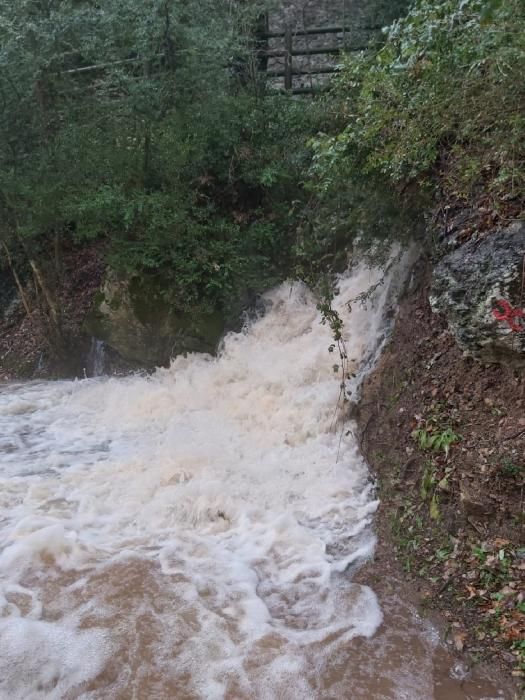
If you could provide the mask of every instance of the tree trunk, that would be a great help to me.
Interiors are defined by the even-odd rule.
[[[27,296],[25,293],[24,289],[11,257],[9,249],[6,243],[2,240],[2,246],[4,250],[9,267],[11,271],[22,303],[24,307],[26,313],[29,318],[32,319],[32,313]]]
[[[63,281],[63,264],[61,246],[61,234],[57,231],[54,235],[54,257],[55,271],[58,284],[61,286]]]
[[[62,319],[60,311],[54,295],[47,282],[45,276],[36,260],[31,254],[24,240],[15,228],[15,233],[19,242],[25,253],[33,274],[38,297],[38,287],[41,291],[48,311],[47,315],[50,332],[49,342],[53,352],[59,357],[64,356],[66,347],[62,326]]]
[[[63,344],[63,340],[61,322],[61,315],[54,297],[45,279],[45,277],[35,260],[31,257],[28,257],[29,263],[44,297],[48,307],[53,327],[57,337],[60,341],[60,344]]]

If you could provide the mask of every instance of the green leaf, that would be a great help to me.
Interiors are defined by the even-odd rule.
[[[434,520],[439,520],[441,516],[440,515],[439,505],[438,498],[436,494],[434,494],[431,500],[429,509],[430,517]]]

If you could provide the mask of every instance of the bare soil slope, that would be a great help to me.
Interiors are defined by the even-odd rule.
[[[497,365],[482,365],[462,354],[449,332],[443,319],[432,314],[428,302],[430,264],[423,271],[417,288],[409,293],[401,305],[393,336],[377,368],[366,382],[358,417],[362,448],[379,482],[381,502],[378,520],[381,568],[402,567],[418,588],[422,606],[439,610],[451,645],[459,652],[467,652],[474,661],[491,658],[522,684],[524,671],[525,629],[524,581],[525,569],[524,528],[525,424],[525,376]]]

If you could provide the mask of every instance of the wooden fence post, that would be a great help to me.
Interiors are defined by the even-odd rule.
[[[293,39],[291,26],[287,24],[285,31],[284,44],[285,53],[284,78],[284,86],[286,91],[291,91],[293,87],[293,62],[292,64]]]

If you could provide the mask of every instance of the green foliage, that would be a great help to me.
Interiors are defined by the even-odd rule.
[[[524,470],[523,465],[517,464],[509,458],[502,459],[501,470],[504,476],[511,478],[516,478],[520,477]]]
[[[426,499],[435,483],[435,478],[434,474],[435,470],[432,464],[426,466],[426,468],[423,475],[421,485],[421,498]]]
[[[424,216],[436,193],[469,202],[486,193],[496,208],[524,200],[525,5],[519,0],[419,0],[366,51],[346,57],[334,91],[315,102],[265,93],[256,75],[253,28],[267,3],[157,0],[109,0],[102,5],[88,0],[0,0],[0,239],[12,248],[49,261],[54,236],[77,243],[101,239],[110,265],[132,278],[153,277],[166,289],[167,301],[182,309],[228,307],[243,294],[261,291],[291,273],[318,288],[324,316],[338,344],[338,318],[333,314],[329,271],[346,267],[348,243],[359,244],[376,264],[387,261],[392,239],[404,241],[423,230]],[[355,26],[378,26],[407,11],[407,1],[390,2],[357,3]],[[449,450],[448,437],[436,449]]]
[[[422,500],[425,501],[430,497],[429,508],[429,514],[432,520],[439,520],[441,516],[439,505],[439,498],[438,489],[446,489],[446,478],[439,481],[436,476],[436,465],[432,462],[427,463],[427,464],[422,477],[420,492]]]
[[[525,114],[523,107],[525,96],[525,4],[520,0],[417,0],[404,18],[398,20],[388,29],[384,46],[378,51],[366,52],[347,58],[336,89],[338,127],[313,143],[315,151],[312,180],[321,197],[330,197],[344,186],[359,203],[359,196],[370,196],[370,203],[361,205],[363,224],[367,224],[366,217],[377,218],[377,191],[386,196],[382,209],[416,192],[427,192],[467,203],[475,202],[482,195],[489,196],[492,207],[500,208],[510,201],[521,202],[525,199]]]
[[[295,233],[289,203],[302,198],[302,173],[310,155],[305,140],[317,130],[318,117],[315,105],[308,107],[284,96],[262,98],[260,86],[254,76],[251,30],[265,3],[229,3],[195,0],[182,4],[171,0],[111,0],[102,6],[86,0],[25,0],[15,3],[0,0],[0,96],[3,101],[0,124],[0,237],[18,250],[22,244],[31,254],[47,258],[50,239],[57,232],[77,243],[102,238],[110,265],[130,277],[155,276],[174,305],[183,310],[227,306],[245,290],[259,291],[287,275]]]
[[[447,457],[451,446],[461,438],[450,428],[439,431],[432,431],[425,428],[420,428],[413,431],[412,436],[416,441],[421,449],[426,450],[438,451],[443,450]]]
[[[434,493],[431,499],[429,510],[430,517],[434,520],[439,520],[441,516],[439,508],[439,498],[437,494],[438,493]]]

